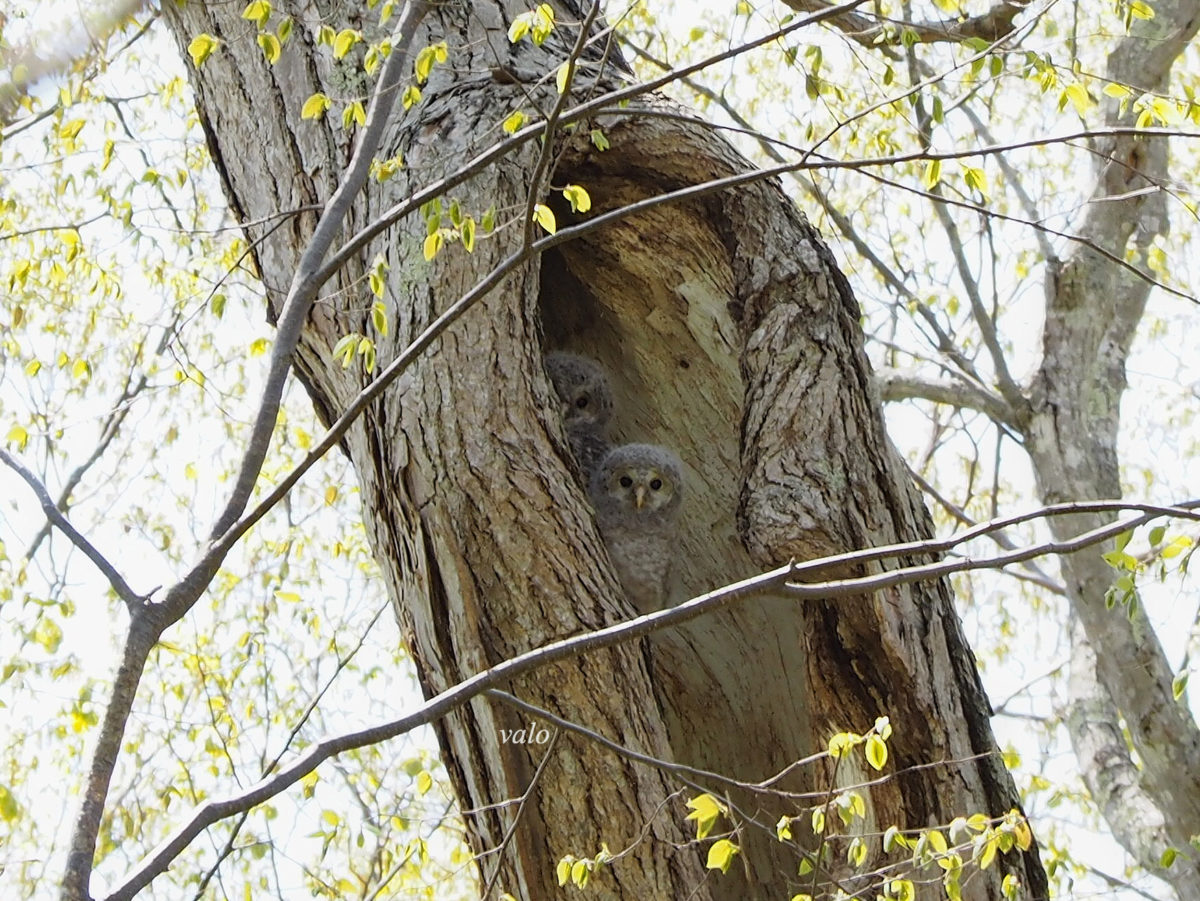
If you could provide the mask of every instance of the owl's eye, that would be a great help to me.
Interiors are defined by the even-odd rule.
[[[650,481],[649,485],[652,490],[656,491],[660,490],[663,486],[662,480],[658,478],[655,478]]]
[[[585,395],[581,395],[576,399],[575,403],[575,407],[579,409],[584,409],[588,406],[589,402],[589,398]]]
[[[632,478],[627,475],[620,477],[620,485],[625,488],[629,488],[632,486],[633,482]]]

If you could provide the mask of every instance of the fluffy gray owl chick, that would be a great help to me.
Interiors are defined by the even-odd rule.
[[[645,444],[630,444],[616,447],[607,454],[592,477],[590,492],[599,527],[626,596],[641,613],[660,609],[667,601],[667,583],[673,558],[678,552],[678,515],[683,491],[681,462],[673,452],[661,446]]]
[[[566,352],[552,352],[545,357],[544,366],[560,399],[564,426],[573,452],[583,474],[585,486],[609,448],[607,430],[613,407],[613,399],[606,370],[601,364],[589,358]]]

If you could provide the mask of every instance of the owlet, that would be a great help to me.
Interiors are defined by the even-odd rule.
[[[606,371],[599,363],[589,358],[566,352],[553,352],[545,356],[545,368],[560,399],[564,426],[573,452],[583,475],[585,487],[609,448],[607,430],[613,407],[613,399]]]
[[[631,444],[616,447],[607,454],[592,477],[590,492],[600,530],[626,596],[640,613],[662,608],[667,600],[667,589],[672,560],[678,553],[678,515],[683,493],[681,461],[673,452],[661,446],[645,444]]]

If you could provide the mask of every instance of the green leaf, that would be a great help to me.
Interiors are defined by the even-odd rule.
[[[602,130],[598,128],[593,128],[590,132],[590,139],[592,144],[601,152],[605,151],[611,147],[610,143]]]
[[[220,46],[220,41],[212,35],[205,33],[201,33],[191,40],[188,47],[188,52],[195,67],[200,67],[216,48]]]
[[[473,253],[475,245],[476,233],[476,223],[472,217],[466,217],[461,228],[461,234],[463,245],[468,253]]]
[[[444,239],[440,229],[432,234],[428,235],[425,240],[423,246],[423,253],[425,261],[432,261],[444,244]]]

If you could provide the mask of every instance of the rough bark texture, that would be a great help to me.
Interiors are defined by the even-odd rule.
[[[586,501],[570,470],[567,445],[540,361],[547,347],[584,351],[608,364],[617,391],[616,440],[651,440],[677,449],[687,469],[684,523],[672,599],[681,599],[784,561],[929,535],[929,521],[887,439],[862,347],[856,303],[823,244],[775,183],[764,183],[629,217],[516,272],[434,346],[353,429],[344,444],[359,476],[368,528],[426,692],[433,693],[521,651],[628,616]],[[769,598],[650,641],[553,666],[512,686],[514,693],[636,749],[745,780],[763,780],[822,745],[832,730],[867,730],[878,715],[893,719],[892,766],[939,765],[905,774],[872,791],[872,823],[918,829],[977,811],[998,815],[1017,805],[988,726],[988,707],[944,583],[808,607]],[[774,839],[774,821],[804,807],[736,795],[744,853],[729,875],[704,879],[703,849],[686,846],[682,801],[660,771],[631,765],[587,742],[567,737],[557,745],[506,850],[480,858],[485,876],[499,869],[499,887],[525,899],[554,897],[554,863],[563,854],[593,855],[602,843],[628,854],[597,876],[588,890],[598,898],[776,898],[801,890],[793,851]],[[199,107],[234,208],[248,221],[327,198],[349,153],[335,122],[301,123],[299,107],[316,90],[341,98],[367,92],[354,55],[338,64],[313,39],[321,21],[372,31],[365,5],[345,5],[275,3],[296,21],[291,45],[274,69],[266,66],[240,10],[216,4],[163,8],[182,45],[203,30],[227,42],[194,76]],[[346,228],[357,228],[398,198],[452,170],[495,139],[509,110],[553,103],[553,86],[533,84],[565,57],[580,11],[559,4],[561,31],[539,48],[504,35],[520,3],[446,3],[428,18],[415,46],[447,40],[451,63],[435,70],[420,105],[397,119],[381,156],[404,153],[405,172],[367,190]],[[389,261],[390,336],[377,342],[384,366],[435,316],[521,243],[521,225],[499,229],[469,256],[453,245],[428,264],[420,256],[425,223],[412,216],[366,249],[315,306],[295,366],[326,419],[344,407],[368,376],[329,360],[329,350],[346,332],[367,332],[371,299],[359,278],[377,252]],[[704,124],[625,111],[600,118],[613,148],[599,154],[581,132],[563,144],[551,184],[581,183],[605,209],[750,168]],[[499,733],[528,719],[482,699],[441,724],[439,738],[477,852],[496,849],[511,826],[517,805],[495,806],[526,791],[543,749],[500,742]],[[469,210],[523,211],[537,147],[530,144],[452,193]],[[258,257],[270,305],[278,303],[312,219],[299,217],[260,244]],[[1035,854],[1013,854],[965,885],[966,898],[998,898],[1002,873],[1015,871],[1033,898],[1045,897],[1045,880]],[[828,786],[828,776],[806,771],[782,787]]]

